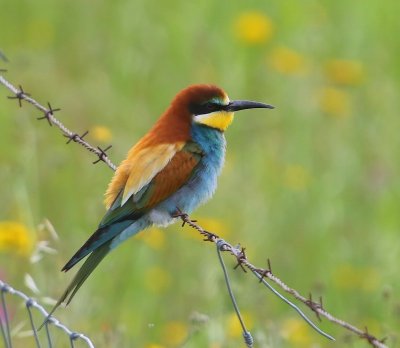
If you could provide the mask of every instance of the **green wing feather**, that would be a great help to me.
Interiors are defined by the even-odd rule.
[[[53,308],[49,313],[42,325],[39,328],[39,329],[48,321],[50,317],[54,312],[62,303],[66,301],[66,305],[68,305],[76,293],[85,281],[101,261],[108,253],[110,250],[109,245],[112,241],[109,241],[98,248],[91,253],[79,270],[63,294],[59,299]]]

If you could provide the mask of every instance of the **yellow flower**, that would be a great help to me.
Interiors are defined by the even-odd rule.
[[[325,72],[330,81],[342,85],[357,85],[363,82],[364,76],[364,70],[363,66],[361,62],[352,60],[332,59],[327,62],[325,68]]]
[[[148,344],[144,347],[149,348],[165,348],[165,346],[157,344],[151,343],[152,344]]]
[[[148,269],[145,275],[145,283],[147,288],[154,293],[160,294],[161,293],[168,289],[171,283],[171,278],[170,274],[160,267],[153,267]]]
[[[136,235],[135,238],[140,239],[138,240],[143,240],[144,243],[153,249],[158,250],[162,250],[165,246],[165,232],[158,228],[154,227],[144,231],[143,232]]]
[[[380,279],[379,272],[374,268],[356,268],[351,265],[340,265],[335,271],[333,276],[333,280],[336,287],[340,289],[349,290],[354,290],[361,289],[367,292],[374,291],[378,287],[380,283]]]
[[[273,32],[273,24],[271,20],[268,16],[261,12],[253,11],[249,11],[241,14],[237,17],[234,24],[236,37],[241,41],[245,43],[252,44],[261,44],[269,41],[272,36]]]
[[[320,107],[322,111],[334,117],[345,117],[349,115],[351,110],[350,99],[348,94],[344,91],[337,88],[332,87],[328,87],[323,89],[320,98],[319,103],[320,101]]]
[[[0,223],[0,250],[15,252],[20,255],[27,256],[33,251],[34,238],[32,234],[25,225],[19,222],[15,221],[4,221]]]
[[[269,61],[272,68],[279,72],[283,74],[291,75],[300,74],[306,72],[306,64],[304,56],[297,52],[293,50],[286,47],[276,47],[272,52],[269,58]]]
[[[228,317],[227,322],[227,333],[229,337],[233,338],[237,338],[242,336],[243,334],[242,328],[236,313],[233,313]],[[247,330],[251,330],[254,324],[253,318],[249,313],[243,312],[241,313],[242,317],[247,329]]]
[[[289,165],[285,168],[283,178],[284,182],[283,182],[286,187],[290,189],[295,191],[299,191],[304,190],[308,186],[310,179],[310,175],[307,169],[300,165]]]
[[[183,342],[186,338],[188,334],[188,328],[186,324],[182,322],[176,321],[171,321],[166,324],[162,331],[162,341],[169,346],[177,346]]]
[[[281,335],[288,341],[289,341],[292,346],[299,347],[309,347],[312,345],[312,341],[310,333],[311,332],[309,327],[303,320],[296,318],[289,318],[284,322],[282,326]]]
[[[90,131],[90,132],[92,135],[94,140],[97,141],[101,142],[106,143],[110,142],[112,138],[112,134],[108,127],[102,126],[94,126]]]

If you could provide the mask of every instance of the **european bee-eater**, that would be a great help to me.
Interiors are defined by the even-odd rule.
[[[226,93],[220,88],[213,85],[192,85],[178,93],[168,108],[146,135],[135,145],[130,150],[116,171],[105,194],[105,203],[107,210],[97,229],[61,270],[68,271],[82,259],[88,257],[56,304],[51,313],[63,302],[69,303],[83,283],[107,254],[125,240],[152,225],[166,226],[175,220],[178,212],[191,213],[197,206],[210,198],[217,187],[217,179],[223,165],[226,145],[224,132],[233,120],[235,111],[256,108],[274,108],[270,105],[246,100],[230,101]]]

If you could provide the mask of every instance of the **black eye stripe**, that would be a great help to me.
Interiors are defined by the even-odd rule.
[[[199,104],[191,104],[189,108],[190,112],[195,115],[198,115],[205,114],[220,110],[223,110],[225,106],[223,105],[211,102],[205,102],[207,103]]]

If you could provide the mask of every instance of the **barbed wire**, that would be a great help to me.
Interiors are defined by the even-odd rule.
[[[310,294],[308,298],[304,297],[297,291],[289,286],[273,274],[270,260],[267,261],[268,267],[266,268],[259,268],[253,265],[248,259],[245,252],[245,248],[240,248],[232,246],[231,244],[222,239],[217,235],[204,229],[196,223],[196,220],[191,220],[187,214],[181,214],[179,217],[183,220],[183,225],[186,224],[195,229],[202,235],[205,237],[203,241],[210,241],[220,246],[220,250],[227,252],[234,256],[237,262],[235,269],[240,267],[245,273],[247,267],[259,280],[263,284],[273,291],[271,286],[265,281],[265,277],[269,279],[279,286],[283,290],[288,293],[311,309],[316,315],[319,320],[321,320],[321,316],[357,335],[361,338],[367,340],[373,347],[384,348],[388,348],[384,343],[385,339],[380,340],[368,332],[368,327],[364,331],[345,321],[334,316],[324,309],[321,296],[319,302],[315,302]],[[312,324],[302,316],[310,325]]]
[[[39,120],[47,120],[50,126],[54,125],[57,126],[68,140],[65,144],[69,144],[72,141],[77,143],[96,155],[97,155],[98,159],[92,163],[95,164],[102,161],[108,165],[111,169],[115,171],[116,167],[109,158],[106,153],[111,147],[110,145],[104,149],[100,147],[94,147],[83,139],[90,131],[86,131],[81,135],[70,130],[54,116],[54,113],[61,110],[60,108],[53,109],[50,103],[47,103],[48,107],[47,108],[34,99],[23,89],[21,85],[17,88],[7,81],[4,77],[0,75],[0,83],[15,94],[12,96],[8,96],[9,99],[14,99],[18,100],[19,106],[22,107],[22,101],[25,101],[31,104],[43,113],[43,116],[36,118]]]
[[[2,335],[5,348],[12,348],[13,346],[11,328],[6,301],[6,295],[14,295],[20,298],[24,301],[26,309],[28,313],[31,330],[30,334],[33,336],[37,348],[41,348],[41,344],[38,333],[38,330],[33,319],[32,308],[36,309],[41,313],[43,317],[47,317],[48,313],[44,308],[33,299],[28,296],[21,291],[15,289],[6,283],[0,280],[0,294],[1,300],[0,307],[2,311],[0,318],[0,330]],[[89,348],[94,348],[94,345],[88,337],[81,333],[75,332],[71,330],[55,318],[51,317],[45,325],[45,329],[47,346],[50,348],[54,347],[54,345],[49,325],[51,324],[59,329],[67,335],[69,339],[71,348],[75,347],[75,341],[80,340],[86,343]]]
[[[368,331],[367,327],[362,330],[351,324],[330,314],[324,307],[321,296],[318,302],[314,301],[311,294],[308,298],[302,295],[296,290],[290,287],[276,276],[272,272],[270,260],[268,260],[268,268],[260,268],[253,265],[248,259],[245,253],[245,248],[236,247],[222,239],[217,235],[211,232],[205,230],[186,214],[183,212],[177,215],[182,221],[182,226],[186,224],[195,229],[206,238],[203,240],[216,243],[218,252],[225,252],[229,253],[236,258],[237,264],[234,269],[241,268],[245,273],[247,268],[266,286],[284,301],[297,311],[312,327],[327,338],[333,339],[331,336],[325,333],[309,320],[303,312],[295,305],[280,294],[264,279],[267,278],[273,282],[284,291],[289,294],[312,310],[320,321],[322,316],[323,317],[365,340],[373,347],[382,348],[388,348],[384,343],[386,339],[378,339]],[[47,108],[40,104],[24,91],[21,85],[17,88],[0,75],[0,82],[15,95],[7,97],[10,99],[17,99],[21,107],[23,100],[31,104],[42,112],[43,116],[37,119],[47,119],[50,125],[55,124],[69,140],[67,144],[73,141],[81,145],[89,151],[96,154],[99,158],[94,163],[102,161],[115,171],[116,167],[107,156],[106,152],[111,146],[104,149],[94,147],[82,139],[89,131],[84,132],[81,136],[65,127],[59,120],[54,117],[54,113],[60,109],[53,109],[49,103]],[[244,325],[242,325],[245,342],[248,347],[252,347],[253,343],[250,333],[246,329]],[[243,323],[240,312],[236,310],[239,320]],[[226,282],[229,291],[230,287],[229,280],[225,275]],[[226,270],[220,258],[221,265],[224,271],[224,276]],[[231,296],[233,303],[235,298]]]

